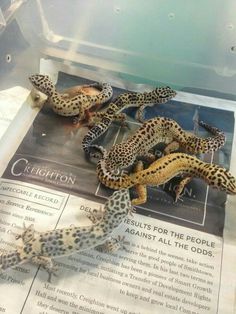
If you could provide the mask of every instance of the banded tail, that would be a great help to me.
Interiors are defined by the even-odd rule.
[[[101,122],[96,125],[91,129],[88,132],[84,137],[82,141],[82,147],[86,155],[93,156],[97,157],[96,153],[94,156],[91,152],[91,148],[95,148],[96,149],[103,154],[103,149],[101,146],[97,145],[92,145],[92,142],[98,138],[107,131],[108,127],[110,126],[113,121],[113,116],[111,115],[106,114],[102,119]]]

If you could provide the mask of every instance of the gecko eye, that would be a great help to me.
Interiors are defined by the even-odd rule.
[[[112,171],[114,175],[119,175],[120,173],[120,169],[118,168]]]

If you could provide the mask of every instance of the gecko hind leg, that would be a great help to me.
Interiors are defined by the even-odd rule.
[[[120,122],[122,127],[128,127],[128,125],[126,121],[127,117],[128,116],[124,113],[117,113],[116,115],[116,113],[113,115],[114,119],[115,120],[116,120]]]
[[[73,117],[72,118],[72,123],[73,125],[78,127],[78,126],[80,122],[80,117],[79,116],[75,116]]]
[[[135,189],[138,195],[138,197],[132,200],[131,203],[134,207],[134,205],[139,205],[145,203],[147,200],[147,190],[146,185],[137,184],[135,187]],[[135,166],[134,171],[134,172],[138,172],[143,170],[144,166],[142,161],[138,161]]]
[[[178,150],[180,146],[178,142],[177,141],[173,141],[167,145],[164,150],[164,155],[167,155],[173,152]]]
[[[106,112],[91,112],[88,122],[88,126],[91,127],[92,127],[96,124],[100,123],[100,122],[105,115],[106,117]]]
[[[181,195],[185,186],[194,178],[191,176],[185,176],[180,182],[175,189],[175,202],[179,201],[177,200],[182,200],[181,197]]]
[[[58,268],[53,260],[49,257],[39,256],[34,256],[36,257],[32,257],[31,262],[35,264],[41,266],[47,271],[48,275],[48,282],[51,283],[51,281],[52,275],[57,276],[56,272],[58,271]]]
[[[144,168],[143,162],[140,160],[138,161],[137,161],[134,167],[134,171],[135,173],[143,170]]]
[[[147,199],[147,190],[146,185],[141,185],[139,184],[135,186],[136,191],[138,195],[138,197],[133,199],[131,202],[131,203],[133,206],[138,205],[145,203],[146,203]]]

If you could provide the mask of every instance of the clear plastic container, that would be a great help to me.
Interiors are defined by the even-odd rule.
[[[30,73],[39,71],[39,63],[40,57],[48,58],[65,64],[99,69],[113,72],[126,80],[130,80],[140,83],[159,84],[167,84],[177,89],[212,95],[212,91],[219,93],[231,94],[231,96],[222,95],[222,97],[234,98],[236,78],[236,20],[235,15],[236,5],[234,1],[223,2],[219,0],[179,1],[168,0],[130,1],[121,0],[117,1],[79,0],[67,1],[61,0],[27,1],[18,0],[14,1],[1,1],[0,24],[1,28],[0,61],[0,88],[9,87],[15,84],[29,86],[27,78]]]

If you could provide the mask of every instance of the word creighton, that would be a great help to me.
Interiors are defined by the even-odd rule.
[[[11,174],[14,176],[29,176],[40,177],[45,179],[45,181],[53,181],[62,183],[66,184],[70,184],[74,185],[76,181],[76,176],[69,174],[62,173],[61,171],[56,170],[52,170],[47,167],[41,167],[36,165],[36,166],[31,163],[26,159],[25,158],[21,158],[14,162],[11,169]]]

